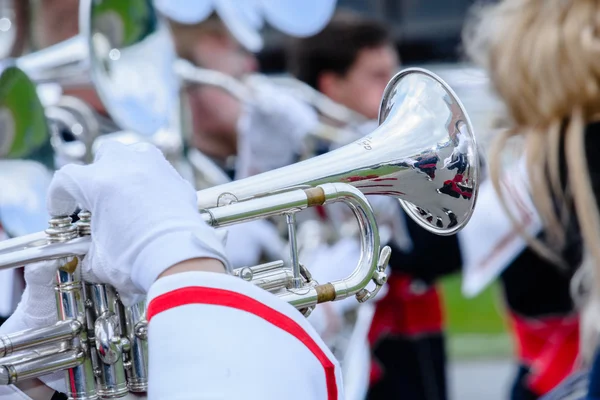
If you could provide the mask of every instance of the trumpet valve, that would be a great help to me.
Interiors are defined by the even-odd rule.
[[[79,220],[76,225],[76,226],[78,230],[78,235],[81,236],[87,236],[91,235],[91,214],[89,211],[85,210],[81,210],[78,214]]]
[[[72,224],[72,218],[69,216],[57,216],[49,220],[49,227],[44,231],[48,235],[48,239],[52,242],[64,242],[76,238],[78,234],[78,231],[76,226]]]

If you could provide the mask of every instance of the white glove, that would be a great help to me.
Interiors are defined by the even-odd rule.
[[[238,123],[239,141],[239,146],[236,169],[236,180],[285,166],[294,162],[295,155],[302,150],[304,136],[317,128],[318,122],[318,117],[316,113],[310,106],[297,100],[292,96],[265,83],[253,84],[254,101],[252,105],[248,105]]]
[[[0,326],[0,334],[5,335],[18,332],[24,330],[44,327],[54,325],[58,320],[54,287],[55,287],[54,278],[59,265],[57,261],[49,261],[32,264],[25,267],[24,275],[26,286],[20,301],[15,311],[5,323]],[[57,391],[62,393],[66,393],[66,386],[63,371],[59,371],[52,374],[46,375],[39,378],[48,386]]]
[[[149,288],[161,273],[177,263],[194,258],[215,258],[229,268],[221,238],[204,221],[198,212],[196,194],[191,185],[180,176],[156,147],[141,142],[130,146],[114,142],[108,142],[98,149],[93,165],[68,165],[57,172],[50,186],[47,203],[50,214],[54,216],[69,215],[76,210],[77,205],[91,212],[91,247],[82,264],[82,271],[87,281],[111,284],[118,291],[125,306],[130,306],[143,299]]]

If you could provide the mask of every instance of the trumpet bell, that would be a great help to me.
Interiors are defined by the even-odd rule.
[[[404,185],[409,185],[410,191],[406,193],[398,191],[397,196],[403,209],[423,228],[441,235],[450,235],[456,233],[468,223],[476,204],[480,179],[480,156],[473,127],[462,103],[454,92],[441,78],[429,71],[417,68],[411,68],[397,74],[388,84],[383,95],[379,115],[380,126],[389,126],[391,131],[386,135],[380,135],[378,139],[384,141],[390,140],[395,136],[395,144],[410,155],[402,160],[389,160],[397,166],[402,165],[413,173],[404,175],[399,179],[405,179]]]
[[[439,235],[450,235],[456,233],[468,222],[475,206],[479,184],[479,155],[471,123],[460,101],[450,88],[436,75],[424,69],[412,68],[400,72],[392,79],[385,90],[380,109],[379,127],[370,134],[345,146],[323,155],[288,166],[216,187],[198,191],[198,207],[202,209],[220,206],[276,192],[301,187],[310,187],[322,184],[340,182],[353,185],[366,195],[386,195],[398,198],[403,209],[424,228]]]
[[[79,7],[79,35],[50,47],[19,58],[16,63],[37,83],[57,83],[65,89],[77,90],[93,88],[101,104],[119,127],[138,132],[146,137],[152,135],[171,121],[178,94],[178,82],[172,70],[175,52],[167,26],[156,13],[150,2],[143,0],[134,0],[125,2],[114,0],[81,0]]]

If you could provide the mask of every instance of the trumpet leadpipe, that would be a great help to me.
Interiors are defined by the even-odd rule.
[[[0,358],[0,366],[14,363],[18,361],[22,361],[29,360],[46,356],[59,353],[70,349],[68,344],[65,340],[64,342],[54,342],[49,344],[41,345],[28,349],[12,353],[11,355],[4,357]]]
[[[5,364],[0,364],[0,385],[8,385],[17,383],[21,381],[42,376],[50,373],[78,367],[85,362],[86,357],[84,352],[80,349],[73,349],[62,352],[36,357],[25,358],[21,360]],[[86,399],[94,397],[73,397],[79,399]]]
[[[67,320],[65,321],[60,321],[54,325],[46,327],[25,330],[7,335],[0,336],[0,357],[6,357],[17,352],[48,344],[72,339],[82,330],[82,324],[76,320]]]
[[[64,242],[52,242],[43,231],[42,232],[24,236],[0,242],[0,270],[17,268],[27,264],[44,261],[61,259],[72,256],[84,256],[88,251],[91,240],[90,237],[77,237]]]

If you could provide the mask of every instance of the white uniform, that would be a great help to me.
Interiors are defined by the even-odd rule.
[[[331,400],[344,398],[339,365],[313,328],[299,312],[273,295],[251,284],[230,276],[219,274],[190,272],[160,279],[150,289],[148,303],[150,371],[149,399],[246,399],[251,400],[282,399],[297,400],[316,399]],[[246,338],[244,332],[250,333]]]
[[[148,296],[147,318],[149,322],[149,386],[148,399],[175,400],[185,399],[262,400],[276,399],[303,400],[309,399],[338,400],[344,398],[340,366],[308,321],[295,309],[275,296],[251,284],[229,275],[203,272],[187,272],[160,279],[151,286]],[[11,387],[0,387],[0,399],[30,399],[15,388]]]

